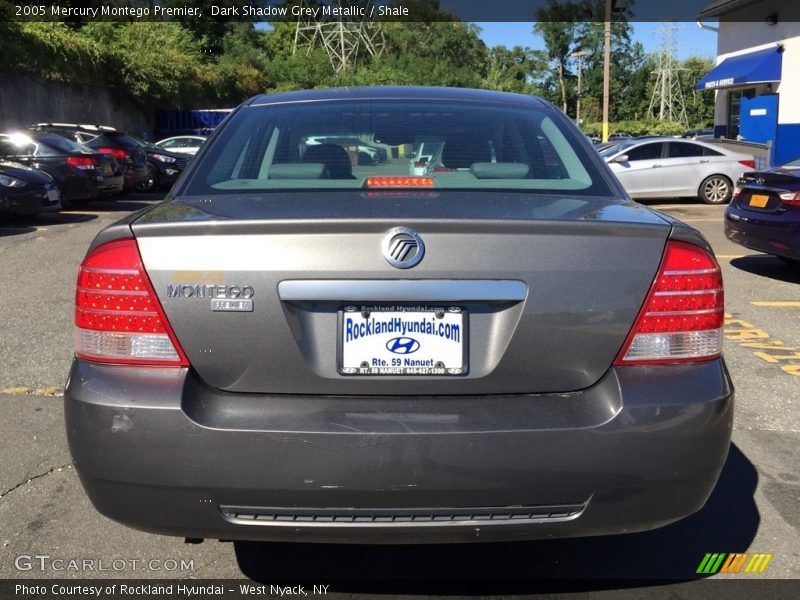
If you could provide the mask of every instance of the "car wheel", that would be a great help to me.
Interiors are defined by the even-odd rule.
[[[704,180],[700,186],[698,195],[700,200],[707,204],[723,204],[730,201],[732,194],[732,181],[723,175],[711,175]]]
[[[147,167],[147,178],[136,186],[137,191],[142,192],[149,192],[157,190],[159,186],[159,180],[157,170],[153,166],[149,165]]]

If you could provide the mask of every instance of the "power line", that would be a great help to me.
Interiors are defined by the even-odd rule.
[[[648,114],[655,120],[678,122],[688,126],[688,121],[679,76],[681,70],[675,57],[677,46],[676,35],[680,27],[673,23],[665,23],[659,28],[661,39],[661,45],[658,55],[658,68],[655,72],[656,80],[648,110]]]
[[[323,7],[316,17],[309,17],[298,21],[296,27],[293,53],[304,47],[308,54],[314,47],[322,47],[328,55],[333,69],[338,73],[351,72],[355,67],[360,53],[365,52],[374,57],[380,56],[384,50],[385,41],[380,22],[372,18],[374,12],[373,0],[332,0]],[[307,7],[307,0],[303,0],[300,6]],[[313,15],[312,11],[303,11],[303,14]]]

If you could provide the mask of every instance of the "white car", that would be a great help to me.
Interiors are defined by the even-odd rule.
[[[599,152],[633,199],[653,198],[696,197],[706,204],[725,204],[731,199],[734,184],[745,171],[755,169],[755,161],[752,155],[733,152],[715,144],[664,137],[622,142]]]
[[[188,136],[177,136],[164,139],[155,143],[155,145],[166,150],[183,154],[195,155],[208,138],[204,136],[186,135]]]

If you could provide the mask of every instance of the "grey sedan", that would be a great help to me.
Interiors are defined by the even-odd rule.
[[[658,138],[624,142],[600,152],[630,196],[637,199],[648,198],[695,197],[708,204],[725,204],[731,199],[734,184],[744,172],[755,168],[754,156],[733,152],[715,144],[671,138]]]
[[[703,507],[726,460],[732,427],[733,389],[721,354],[724,305],[720,268],[700,232],[631,201],[607,166],[568,117],[548,103],[530,96],[462,89],[381,87],[320,90],[253,97],[238,108],[192,161],[163,204],[145,209],[103,230],[92,243],[79,270],[75,311],[76,352],[65,396],[67,432],[75,464],[89,498],[102,514],[145,531],[195,538],[384,543],[459,542],[582,536],[648,530],[680,519]],[[385,161],[361,165],[356,154],[335,143],[308,144],[308,140],[353,138],[391,149]],[[409,174],[406,150],[424,142],[441,144],[441,151],[422,173]]]

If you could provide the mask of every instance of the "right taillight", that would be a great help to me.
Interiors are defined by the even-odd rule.
[[[136,242],[132,237],[106,243],[91,251],[80,266],[76,290],[75,331],[76,355],[83,359],[96,362],[161,366],[188,366],[188,361],[172,331],[143,266]]]
[[[686,242],[668,241],[658,274],[632,329],[614,365],[681,363],[713,359],[721,355],[724,308],[723,282],[720,269],[714,257],[704,249]]]
[[[779,194],[779,197],[782,204],[790,206],[800,207],[800,192],[788,192]]]

